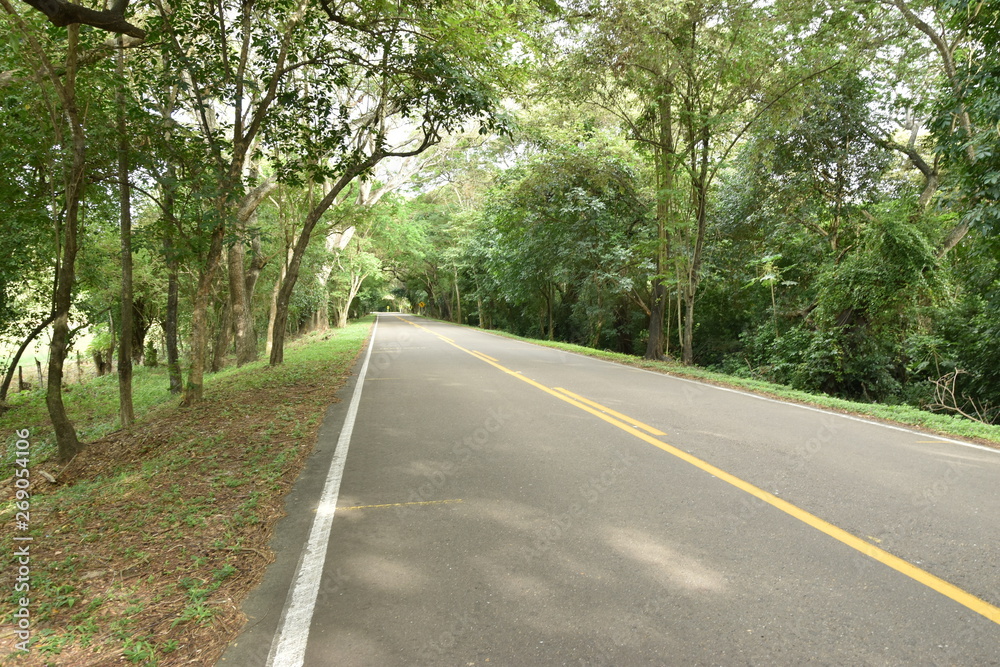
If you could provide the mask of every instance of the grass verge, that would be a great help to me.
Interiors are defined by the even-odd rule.
[[[67,409],[89,446],[62,471],[55,464],[51,429],[41,393],[19,396],[0,422],[5,444],[0,479],[6,479],[0,515],[7,533],[0,546],[4,568],[0,576],[4,599],[1,662],[17,666],[64,665],[80,666],[213,664],[245,621],[238,606],[259,581],[272,556],[267,546],[285,496],[311,451],[325,411],[344,382],[372,327],[370,318],[344,329],[310,336],[289,346],[283,365],[272,369],[265,361],[228,369],[207,378],[204,403],[184,410],[168,392],[165,372],[159,369],[135,369],[136,426],[127,430],[118,429],[117,377],[106,377],[72,389],[66,396]],[[30,536],[30,651],[17,651],[14,616],[25,593],[16,591],[18,572],[15,536]],[[30,528],[18,531],[12,477],[16,464],[16,430],[30,429]],[[57,476],[56,485],[43,480],[41,470]]]
[[[912,406],[860,403],[837,398],[822,394],[815,394],[768,382],[728,375],[693,366],[687,366],[674,362],[658,362],[631,355],[595,349],[568,343],[527,338],[496,330],[484,330],[491,333],[530,343],[562,350],[675,376],[689,378],[724,387],[742,390],[762,395],[921,430],[940,435],[968,439],[993,448],[1000,448],[1000,426],[980,423],[957,416],[926,411]]]

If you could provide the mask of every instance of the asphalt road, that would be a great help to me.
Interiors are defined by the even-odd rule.
[[[364,665],[1000,665],[1000,452],[618,365],[419,318],[382,314],[360,384],[349,386],[327,418],[316,455],[308,465],[275,538],[278,561],[245,609],[252,622],[220,665]]]

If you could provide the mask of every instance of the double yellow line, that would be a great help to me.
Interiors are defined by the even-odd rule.
[[[437,337],[452,346],[538,389],[588,413],[706,472],[816,529],[865,555],[938,592],[995,623],[1000,625],[1000,608],[983,600],[952,584],[790,503],[657,438],[666,434],[659,430],[562,388],[550,388],[503,366],[495,359],[482,353],[464,348],[453,340],[407,319],[398,318]]]

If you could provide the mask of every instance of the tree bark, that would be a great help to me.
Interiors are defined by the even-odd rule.
[[[969,223],[964,221],[952,228],[937,250],[937,258],[941,259],[965,237],[969,230]]]
[[[233,327],[233,308],[231,299],[227,298],[218,311],[218,320],[215,339],[213,347],[210,369],[213,373],[220,371],[225,365],[225,356],[229,349]]]
[[[453,272],[454,279],[455,307],[456,318],[455,320],[457,324],[462,324],[461,295],[458,282],[458,277],[457,268],[455,268]]]
[[[257,359],[258,355],[256,334],[252,309],[252,291],[261,267],[255,264],[248,272],[246,265],[246,247],[244,239],[249,222],[255,217],[258,206],[263,200],[278,184],[273,178],[268,178],[245,196],[238,209],[235,230],[237,237],[236,242],[228,251],[228,264],[229,286],[233,333],[236,345],[237,366],[241,366]],[[254,260],[261,258],[258,252]],[[255,266],[256,274],[252,274]]]
[[[180,263],[174,243],[175,222],[173,213],[174,209],[174,193],[172,184],[176,182],[175,169],[171,165],[167,170],[168,179],[171,185],[163,188],[164,215],[166,219],[167,228],[164,239],[164,252],[167,264],[168,282],[166,315],[163,325],[166,342],[167,362],[169,382],[169,391],[174,394],[181,393],[183,386],[183,381],[180,363],[178,345],[179,296],[179,277]]]
[[[261,246],[259,234],[255,233],[251,241],[251,259],[246,276],[246,285],[245,289],[249,302],[252,304],[256,286],[261,272],[269,260],[263,254]]]
[[[282,263],[277,280],[272,291],[271,306],[270,306],[268,327],[267,331],[266,352],[269,356],[273,348],[274,330],[275,321],[277,316],[277,308],[278,296],[285,278],[287,269],[287,264],[290,259],[286,254],[286,261]]]
[[[28,4],[44,14],[53,25],[61,27],[75,25],[78,30],[80,24],[92,26],[109,32],[122,34],[138,38],[146,37],[146,32],[128,22],[125,18],[125,13],[129,0],[115,0],[110,9],[102,11],[93,10],[64,0],[23,0]]]
[[[164,327],[168,373],[168,390],[173,394],[181,394],[183,387],[183,378],[181,368],[178,343],[179,293],[179,263],[175,258],[168,266],[168,282],[167,309]]]
[[[328,277],[332,269],[327,263],[320,267],[320,271],[317,280],[319,284],[320,302],[316,314],[316,329],[326,331],[330,326],[330,314],[329,310],[330,296],[328,292]],[[338,310],[337,316],[338,326],[340,319]]]
[[[227,312],[228,317],[223,317],[223,323],[220,327],[220,339],[227,339],[230,330],[235,338],[237,356],[237,366],[241,366],[255,359],[257,354],[253,325],[252,312],[246,290],[245,247],[240,239],[227,252],[228,264],[229,294]],[[218,350],[215,358],[218,360]]]
[[[665,344],[664,333],[664,319],[667,308],[667,290],[663,280],[667,262],[667,227],[672,215],[672,190],[674,182],[675,157],[674,152],[675,148],[672,109],[672,95],[669,86],[661,93],[658,105],[658,140],[654,150],[657,181],[657,241],[655,261],[655,275],[652,281],[648,340],[644,359],[663,360]]]
[[[208,254],[204,265],[200,273],[192,310],[192,326],[190,360],[187,383],[181,405],[187,407],[202,401],[205,364],[208,344],[208,305],[216,270],[220,264],[224,233],[224,229],[220,222],[212,234]]]
[[[666,313],[667,297],[667,290],[661,277],[657,276],[653,280],[651,301],[650,305],[649,334],[646,351],[644,355],[644,359],[655,360],[664,360],[664,318]]]
[[[693,350],[695,301],[700,280],[704,245],[707,228],[707,198],[710,185],[709,158],[709,128],[699,128],[702,134],[701,151],[699,155],[695,149],[696,143],[692,141],[692,155],[695,161],[692,165],[692,197],[695,207],[696,233],[687,274],[687,280],[683,290],[685,307],[685,315],[683,325],[682,352],[682,363],[689,365],[694,363]]]
[[[86,136],[80,119],[76,101],[76,62],[79,34],[79,25],[69,25],[68,32],[66,75],[60,91],[65,114],[71,129],[71,165],[67,175],[65,190],[65,218],[63,226],[62,256],[54,292],[53,311],[55,315],[49,354],[46,403],[56,436],[59,462],[68,463],[80,451],[81,445],[74,427],[67,415],[62,396],[63,367],[69,340],[69,314],[75,277],[75,260],[78,248],[77,241],[80,205],[85,187],[86,159]]]
[[[118,117],[117,121],[119,138],[118,153],[118,170],[120,201],[120,230],[122,273],[121,280],[121,330],[118,373],[119,385],[119,410],[121,426],[126,429],[134,423],[134,410],[132,393],[134,316],[133,307],[133,276],[131,238],[132,227],[128,155],[129,151],[126,117],[124,85],[124,54],[120,39],[117,57],[117,73],[120,80],[116,93]]]
[[[337,324],[335,325],[339,328],[347,327],[350,311],[350,307],[357,295],[367,275],[353,274],[351,277],[351,281],[347,297],[343,304],[343,307],[338,310]]]

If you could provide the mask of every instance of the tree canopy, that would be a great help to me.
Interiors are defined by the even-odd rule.
[[[62,363],[84,329],[98,335],[94,359],[118,359],[124,424],[128,413],[126,363],[157,356],[170,367],[170,387],[189,406],[204,400],[203,374],[264,356],[280,365],[286,337],[314,328],[338,327],[367,310],[402,309],[476,325],[711,367],[856,399],[911,403],[995,422],[1000,412],[995,344],[1000,327],[998,191],[998,14],[995,5],[964,0],[891,0],[829,4],[791,0],[681,0],[365,2],[258,0],[209,4],[117,1],[105,6],[53,0],[1,1],[0,73],[3,228],[0,237],[0,333],[12,351],[38,338],[49,341],[49,410],[66,460],[80,445],[61,407]]]

